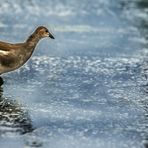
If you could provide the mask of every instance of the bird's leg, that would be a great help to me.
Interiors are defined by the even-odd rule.
[[[3,85],[4,82],[1,76],[0,78],[0,86]]]

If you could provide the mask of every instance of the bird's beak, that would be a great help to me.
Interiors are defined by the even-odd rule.
[[[50,33],[49,32],[49,36],[51,39],[55,39],[53,35]]]

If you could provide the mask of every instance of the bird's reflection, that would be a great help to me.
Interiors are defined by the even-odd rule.
[[[23,107],[18,103],[12,99],[7,98],[3,96],[3,90],[2,83],[3,85],[3,80],[4,79],[0,78],[0,135],[4,134],[9,132],[10,133],[14,132],[22,134],[29,132],[31,132],[33,130],[31,122],[31,119],[30,119],[27,111],[23,110]]]

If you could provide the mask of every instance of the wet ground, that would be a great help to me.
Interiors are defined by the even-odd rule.
[[[41,41],[30,61],[20,69],[16,71],[2,76],[4,83],[0,89],[0,148],[7,148],[11,146],[17,148],[27,147],[56,148],[148,148],[148,59],[148,20],[148,2],[145,0],[86,0],[70,0],[57,0],[53,1],[45,0],[43,2],[39,0],[30,0],[22,1],[16,0],[12,1],[8,0],[1,0],[0,9],[0,39],[12,42],[21,42],[39,25],[45,25],[53,32],[56,39],[54,40],[45,39]]]

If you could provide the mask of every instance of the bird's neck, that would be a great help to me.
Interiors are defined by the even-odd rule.
[[[31,47],[35,47],[41,38],[40,39],[39,35],[34,32],[34,33],[30,35],[26,41],[27,45]]]

